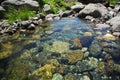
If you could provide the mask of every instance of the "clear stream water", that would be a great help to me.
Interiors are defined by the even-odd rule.
[[[7,40],[7,41],[0,44],[0,80],[37,80],[41,77],[32,78],[30,76],[35,70],[42,67],[46,64],[48,64],[48,61],[51,59],[57,60],[58,64],[62,66],[63,65],[67,65],[69,68],[69,65],[76,65],[76,64],[79,60],[74,63],[75,62],[72,63],[64,57],[64,53],[71,51],[80,50],[86,49],[86,51],[82,53],[88,53],[84,59],[83,57],[84,60],[90,58],[88,57],[93,57],[97,59],[97,60],[102,59],[103,63],[107,63],[107,59],[113,60],[112,61],[116,64],[120,64],[120,41],[117,39],[107,39],[102,37],[107,34],[108,34],[108,29],[96,30],[94,30],[94,26],[92,24],[85,22],[81,20],[76,17],[72,17],[74,18],[63,18],[59,20],[55,20],[46,24],[47,27],[43,28],[39,27],[37,27],[35,33],[33,34],[22,33],[14,35],[14,38],[11,40]],[[64,76],[68,74],[70,72],[63,73],[57,72]],[[43,78],[39,80],[49,80],[49,78],[46,78],[42,77]],[[95,80],[97,80],[103,80],[100,78]],[[57,63],[53,61],[53,63],[57,64]],[[84,79],[79,79],[82,80],[86,80]],[[104,79],[107,80],[111,80],[109,79]],[[58,45],[56,44],[54,43],[58,43]],[[2,58],[5,57],[5,59]],[[75,73],[74,70],[73,73]],[[94,79],[94,76],[93,79],[94,80],[96,79]],[[84,71],[81,73],[82,74]],[[68,80],[70,79],[65,79]]]

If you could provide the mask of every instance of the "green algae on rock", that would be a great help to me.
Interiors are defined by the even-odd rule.
[[[82,51],[78,50],[74,50],[76,51],[71,51],[70,53],[66,53],[66,57],[69,61],[70,63],[74,63],[78,61],[83,59],[83,55]]]
[[[55,72],[56,67],[51,64],[46,64],[42,67],[41,67],[33,72],[31,75],[32,77],[36,77],[37,75],[38,79],[39,80],[51,80],[52,77],[54,72]]]
[[[45,45],[46,50],[53,52],[64,53],[64,52],[68,52],[69,50],[69,43],[61,41],[54,41],[52,46],[46,44],[46,47]]]

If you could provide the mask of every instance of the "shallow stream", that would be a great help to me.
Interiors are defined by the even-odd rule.
[[[115,64],[120,64],[120,41],[115,36],[111,35],[108,29],[97,30],[92,24],[85,22],[75,17],[71,18],[63,18],[59,20],[55,20],[51,22],[47,23],[44,27],[46,28],[37,27],[35,32],[32,34],[25,33],[15,34],[13,39],[0,43],[0,80],[90,80],[119,80],[120,78],[119,73],[120,71],[116,72],[116,70],[114,73],[113,66]]]

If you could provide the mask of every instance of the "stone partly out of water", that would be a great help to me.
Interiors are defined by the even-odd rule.
[[[113,26],[111,28],[113,32],[120,32],[120,16],[116,16],[107,21],[107,23],[108,23]]]
[[[111,34],[108,33],[104,35],[103,38],[103,39],[112,40],[116,40],[116,37]]]
[[[78,61],[83,59],[83,54],[80,50],[76,50],[69,53],[66,53],[66,57],[69,61],[69,63],[74,63]]]
[[[110,25],[106,24],[96,24],[96,28],[94,29],[101,29],[99,30],[103,29],[110,28]]]
[[[57,73],[56,72],[53,76],[52,80],[63,80],[63,76],[61,74]]]

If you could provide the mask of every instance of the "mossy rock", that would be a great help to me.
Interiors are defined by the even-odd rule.
[[[5,78],[4,76],[5,80],[26,80],[28,78],[29,70],[29,63],[19,58],[14,59],[16,60],[10,62],[8,68],[7,66],[6,75]]]

